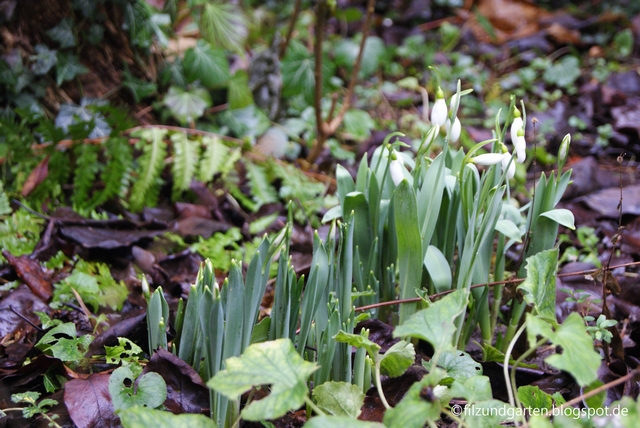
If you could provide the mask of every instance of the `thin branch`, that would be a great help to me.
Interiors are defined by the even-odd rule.
[[[301,8],[301,0],[296,0],[294,5],[294,9],[289,22],[289,27],[285,39],[280,46],[279,53],[279,59],[283,58],[285,54],[293,34],[295,27]]]
[[[360,43],[359,51],[346,92],[342,106],[335,118],[329,117],[325,132],[328,134],[333,134],[341,124],[344,117],[351,104],[351,100],[361,66],[365,46],[366,42],[372,22],[375,8],[375,0],[368,0],[365,22],[362,31],[362,39]]]
[[[314,56],[315,60],[314,73],[315,84],[314,97],[314,105],[316,121],[316,139],[310,152],[307,158],[308,163],[314,163],[321,152],[327,137],[324,131],[324,121],[322,117],[321,98],[322,100],[322,48],[324,36],[326,17],[326,9],[327,7],[326,0],[320,0],[317,6],[315,36]]]

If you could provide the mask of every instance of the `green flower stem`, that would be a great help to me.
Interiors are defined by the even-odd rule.
[[[375,366],[375,376],[374,381],[380,398],[382,402],[386,409],[390,409],[391,407],[386,399],[386,398],[382,389],[381,382],[380,361],[376,361]]]
[[[304,399],[307,406],[311,408],[317,415],[322,416],[326,416],[325,412],[324,412],[310,399],[308,395],[305,395]]]

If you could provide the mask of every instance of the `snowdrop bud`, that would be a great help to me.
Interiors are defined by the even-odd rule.
[[[488,154],[483,154],[473,157],[471,160],[474,164],[486,166],[495,165],[502,162],[504,155],[501,153],[486,153]]]
[[[508,153],[502,155],[502,161],[501,159],[503,169],[507,170],[506,176],[508,180],[509,179],[514,178],[516,169],[515,160],[513,162],[512,159],[514,156]]]
[[[517,159],[518,163],[523,163],[526,158],[526,143],[524,135],[524,130],[525,129],[521,128],[517,131],[516,138],[514,141],[514,145],[517,155]]]
[[[443,91],[439,88],[436,95],[436,99],[435,103],[431,112],[431,121],[433,125],[440,126],[444,125],[446,121],[447,117],[447,110],[446,101],[444,100],[444,96]]]
[[[458,94],[456,93],[451,97],[450,101],[450,105],[449,103],[451,109],[454,109],[456,105],[457,102],[458,104]]]
[[[514,111],[514,117],[510,130],[511,140],[515,143],[517,136],[517,134],[519,130],[524,128],[523,118],[522,120],[521,114],[517,108],[515,108]]]
[[[404,178],[403,167],[404,164],[401,157],[396,154],[395,150],[391,152],[390,158],[392,159],[390,165],[390,174],[393,181],[396,186],[400,184]]]
[[[558,159],[559,163],[564,164],[566,161],[570,144],[571,140],[571,135],[567,134],[563,139],[560,146],[558,154]]]
[[[461,129],[461,124],[458,118],[456,116],[453,123],[452,127],[450,119],[447,119],[446,124],[446,129],[448,138],[450,143],[456,143],[460,137]]]

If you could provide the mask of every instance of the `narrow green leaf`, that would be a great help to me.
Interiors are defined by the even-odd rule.
[[[252,402],[243,409],[242,416],[245,420],[256,421],[266,419],[274,419],[283,415],[288,411],[300,407],[304,402],[305,397],[308,393],[307,379],[318,367],[314,364],[305,361],[300,357],[289,339],[280,339],[273,341],[255,344],[248,347],[241,357],[234,357],[226,360],[226,369],[220,372],[207,383],[208,386],[232,399],[236,399],[243,393],[255,386],[264,385],[271,385],[271,392],[266,398]]]
[[[344,382],[335,382],[331,381],[315,387],[312,394],[313,398],[320,409],[332,415],[350,417],[355,419],[360,415],[364,400],[365,395],[360,388],[355,385]]]
[[[465,309],[467,304],[468,294],[467,290],[457,290],[452,293],[433,303],[429,307],[414,314],[402,324],[394,329],[393,333],[394,337],[413,337],[425,340],[431,344],[436,350],[443,351],[455,349],[452,343],[452,339],[456,330],[454,322],[457,316],[461,314]]]
[[[436,291],[439,292],[450,290],[452,286],[452,278],[451,269],[447,260],[443,253],[436,247],[432,245],[429,245],[424,260],[424,265],[434,286]]]
[[[524,297],[526,302],[533,305],[536,313],[545,318],[552,321],[556,321],[556,279],[558,259],[558,248],[544,251],[528,258],[526,268],[527,276],[524,282],[518,286],[518,289],[523,291]]]
[[[418,213],[414,189],[404,179],[397,188],[394,197],[394,209],[398,248],[398,263],[400,290],[400,299],[417,297],[416,291],[420,289],[422,266],[422,245],[418,223]],[[400,308],[400,324],[404,323],[415,310],[415,305],[403,304]]]
[[[540,214],[540,215],[548,218],[558,223],[559,224],[572,230],[575,230],[575,222],[573,213],[567,209],[557,208]]]

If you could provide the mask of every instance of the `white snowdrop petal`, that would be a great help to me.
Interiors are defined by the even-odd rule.
[[[503,169],[508,168],[506,176],[508,180],[509,179],[513,178],[515,176],[516,166],[516,162],[511,160],[514,156],[508,153],[504,153],[503,156],[502,161],[502,165]]]
[[[445,100],[442,98],[436,99],[436,101],[431,112],[431,121],[433,125],[441,126],[445,124],[447,117],[447,108]]]
[[[502,162],[504,155],[501,153],[486,153],[488,154],[483,154],[476,156],[471,159],[472,162],[478,165],[482,165],[486,166],[495,165]]]
[[[521,117],[515,117],[511,125],[510,131],[511,141],[515,143],[519,129],[523,129],[524,125],[523,121]]]
[[[521,135],[516,137],[514,141],[514,145],[517,156],[517,162],[519,163],[523,163],[526,159],[526,142],[524,136]]]
[[[390,166],[390,174],[393,181],[396,186],[400,184],[404,178],[403,167],[403,162],[398,159],[391,161]]]

